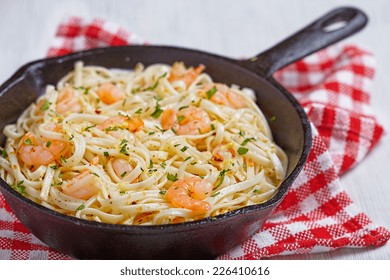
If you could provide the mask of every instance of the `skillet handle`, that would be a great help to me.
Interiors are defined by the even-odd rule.
[[[245,66],[264,76],[269,77],[276,71],[298,60],[315,52],[339,41],[359,31],[366,25],[368,18],[363,12],[358,9],[350,7],[342,7],[331,11],[296,33],[269,49],[252,58],[240,62]]]

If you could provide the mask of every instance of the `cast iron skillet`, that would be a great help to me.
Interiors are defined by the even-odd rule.
[[[113,225],[83,220],[63,215],[32,202],[14,190],[2,180],[0,180],[1,191],[15,214],[26,227],[36,236],[51,247],[75,258],[86,259],[188,259],[214,258],[246,240],[261,226],[270,213],[281,201],[306,161],[311,145],[311,135],[309,123],[306,115],[296,100],[279,84],[273,79],[272,74],[277,70],[301,58],[338,41],[356,32],[364,27],[367,21],[365,14],[354,8],[345,7],[333,10],[308,26],[275,46],[253,58],[246,60],[235,60],[195,50],[174,47],[156,46],[131,46],[106,48],[90,50],[61,57],[39,60],[25,65],[0,87],[0,132],[8,123],[14,123],[25,108],[44,92],[46,84],[55,84],[66,73],[72,70],[74,63],[82,59],[86,65],[100,65],[105,67],[131,69],[139,62],[148,65],[155,63],[164,63],[171,64],[176,61],[183,61],[187,65],[197,65],[201,63],[206,66],[206,70],[216,81],[248,87],[256,91],[258,104],[266,117],[274,119],[270,124],[276,143],[284,149],[289,158],[288,175],[273,198],[263,204],[246,207],[214,218],[179,224],[159,226],[135,226]],[[4,144],[4,135],[0,134],[0,143]],[[334,25],[341,22],[342,27]]]

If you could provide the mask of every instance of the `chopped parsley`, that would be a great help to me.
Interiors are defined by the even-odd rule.
[[[219,175],[219,182],[217,186],[217,187],[221,186],[224,180],[226,173],[230,171],[230,169],[225,169],[221,171]]]
[[[254,191],[253,189],[253,193],[260,193],[260,190],[259,189],[255,189]]]
[[[70,142],[74,137],[74,134],[73,133],[69,139]]]
[[[179,123],[185,119],[185,116],[181,115],[177,117],[178,123]]]
[[[87,126],[84,130],[89,132],[90,128],[96,127],[96,125],[90,125],[92,126]]]
[[[210,124],[210,126],[211,130],[215,130],[215,125],[214,124]]]
[[[211,197],[215,197],[219,195],[220,193],[221,192],[216,192],[218,193],[213,193],[215,194],[211,195]]]
[[[120,146],[121,146],[129,141],[125,139],[123,139],[120,144]]]
[[[123,178],[127,173],[127,171],[124,171],[120,176]]]
[[[178,180],[177,175],[178,174],[175,174],[167,173],[167,179],[170,181],[174,182]]]
[[[106,151],[103,152],[103,153],[105,157],[109,157],[109,153]]]
[[[168,73],[166,71],[163,75],[159,76],[154,84],[150,87],[144,89],[144,91],[151,90],[149,91],[154,91],[157,87],[159,83],[159,82],[162,78],[166,77]]]
[[[244,137],[245,136],[245,132],[244,132],[240,130],[239,133],[240,136]]]
[[[156,133],[154,132],[149,132],[148,135],[152,135]]]
[[[27,138],[24,142],[24,144],[28,145],[32,145],[31,139],[29,138]]]
[[[45,110],[49,109],[49,107],[51,103],[47,100],[45,100],[41,107],[40,106],[40,110],[38,111],[42,112],[47,111]]]
[[[47,141],[46,143],[46,147],[49,148],[51,146],[52,142],[51,141]]]
[[[114,126],[112,127],[108,127],[104,129],[106,132],[111,131],[116,131],[120,129],[124,129],[119,126]]]
[[[165,170],[166,166],[166,164],[167,163],[163,162],[159,165],[161,165],[161,168],[162,166]]]
[[[78,210],[82,210],[86,207],[84,206],[86,205],[82,204],[76,209]]]
[[[165,190],[161,190],[160,189],[159,194],[164,195],[166,194],[166,191]]]
[[[243,147],[239,147],[237,151],[239,155],[243,155],[247,153],[248,152],[248,148]]]
[[[23,180],[18,182],[17,183],[14,187],[13,185],[13,187],[16,191],[23,195],[26,195],[25,188],[27,188],[23,185],[24,181]]]
[[[59,167],[57,165],[53,165],[49,167],[52,168],[54,170],[58,170]]]
[[[141,91],[141,87],[138,87],[134,89],[133,88],[131,92],[134,94],[135,93]]]
[[[75,87],[75,89],[80,90],[84,91],[83,92],[83,94],[87,95],[89,92],[89,88],[88,87],[84,87],[80,86],[81,87]]]
[[[217,91],[217,89],[215,85],[214,87],[207,91],[206,94],[208,99],[211,99]]]
[[[154,161],[150,160],[150,163],[148,168],[151,169],[153,168],[153,162]]]
[[[186,161],[192,158],[190,157],[192,156],[189,156],[183,161]]]
[[[160,105],[158,101],[157,100],[155,110],[151,115],[152,117],[156,119],[160,117],[160,116],[163,112],[163,110],[162,110]]]
[[[123,154],[128,156],[129,155],[127,151],[127,144],[123,144],[120,148],[119,152]]]
[[[249,138],[247,138],[242,142],[241,146],[245,146],[249,141],[255,140],[255,138],[253,137]]]
[[[188,149],[188,146],[183,146],[185,147],[181,148],[181,151],[184,152]]]
[[[97,173],[93,172],[92,174],[97,177],[100,177]]]
[[[163,132],[167,131],[157,126],[155,126],[160,132],[165,133]]]
[[[9,157],[8,156],[8,155],[5,149],[1,149],[0,147],[1,154],[3,158]]]
[[[141,114],[142,112],[142,108],[138,109],[135,113],[136,114]]]
[[[189,108],[189,106],[187,105],[185,106],[183,106],[178,109],[178,111],[183,110],[181,109]]]
[[[66,158],[64,156],[60,156],[60,161],[66,163]]]

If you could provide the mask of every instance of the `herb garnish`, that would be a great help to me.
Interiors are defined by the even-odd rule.
[[[206,94],[208,99],[211,99],[217,91],[217,89],[215,85],[214,87],[207,91]]]
[[[90,128],[96,127],[96,125],[90,125],[92,126],[87,126],[84,130],[84,131],[88,131],[89,133]]]
[[[24,181],[23,180],[18,182],[17,183],[14,187],[13,185],[13,187],[16,191],[23,195],[26,195],[25,188],[27,188],[23,185]]]
[[[78,210],[82,210],[86,207],[84,206],[86,205],[82,204],[76,209]]]
[[[217,186],[217,187],[221,186],[224,180],[225,176],[226,173],[230,171],[230,169],[225,169],[221,171],[219,175],[219,180],[220,180]]]
[[[151,115],[152,117],[156,119],[160,117],[160,116],[163,112],[163,110],[162,110],[160,105],[158,101],[157,100],[155,110]]]
[[[167,179],[173,182],[177,181],[178,180],[177,175],[178,174],[173,175],[175,174],[167,173]]]
[[[60,161],[66,163],[66,158],[64,156],[60,156]]]
[[[185,147],[181,148],[181,151],[184,152],[188,149],[188,146],[183,146]]]
[[[255,138],[253,137],[249,138],[247,138],[242,142],[241,146],[245,146],[249,141],[255,140]]]
[[[216,192],[218,193],[214,193],[212,196],[211,194],[211,197],[215,197],[220,194],[220,192]]]
[[[247,153],[248,152],[248,148],[242,147],[240,147],[237,151],[239,155],[243,155]]]
[[[49,107],[51,103],[47,100],[45,100],[41,107],[40,106],[40,110],[38,111],[42,112],[47,111],[45,110],[49,109]]]
[[[9,157],[8,156],[8,155],[5,149],[1,149],[0,147],[1,154],[3,158]]]
[[[178,123],[179,123],[185,119],[185,116],[181,115],[177,117]]]
[[[166,77],[168,73],[166,71],[163,75],[159,76],[154,84],[150,87],[144,89],[143,91],[149,91],[147,90],[154,91],[157,87],[158,85],[160,80],[165,77]]]

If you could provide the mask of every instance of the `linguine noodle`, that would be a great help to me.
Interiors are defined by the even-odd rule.
[[[73,70],[60,80],[56,86],[47,85],[46,92],[25,110],[15,124],[7,125],[3,132],[7,138],[0,160],[0,177],[19,192],[37,203],[61,213],[83,219],[115,224],[138,225],[156,225],[192,221],[225,213],[246,206],[262,203],[270,199],[286,175],[287,159],[285,154],[274,142],[266,119],[253,100],[253,92],[249,89],[242,89],[214,83],[211,76],[203,72],[203,66],[186,68],[180,62],[173,65],[154,64],[146,68],[138,64],[133,71],[117,70],[94,66],[84,66],[82,62],[77,62]],[[207,182],[211,187],[210,191],[205,191],[202,198],[195,197],[199,190],[183,187],[184,178],[197,177],[201,183]],[[177,198],[184,200],[182,205],[171,200],[167,194],[170,187],[172,192],[177,190],[177,186],[188,193]],[[189,206],[202,201],[205,208],[201,211]]]

